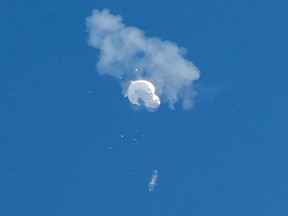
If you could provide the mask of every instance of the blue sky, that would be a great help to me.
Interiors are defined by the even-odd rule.
[[[161,0],[131,1],[62,1],[48,0],[38,1],[2,0],[0,4],[0,121],[0,216],[25,215],[113,216],[118,215],[186,216],[243,215],[288,215],[288,145],[287,108],[288,28],[288,1],[234,1],[165,1]],[[192,61],[201,71],[201,78],[194,84],[198,92],[194,109],[185,112],[178,103],[173,111],[163,104],[156,112],[134,111],[127,98],[123,97],[118,81],[108,76],[101,76],[97,73],[96,64],[99,53],[97,49],[88,46],[85,19],[96,9],[108,8],[113,14],[120,14],[125,24],[143,29],[148,37],[156,37],[174,42],[187,50],[186,58]],[[158,184],[153,192],[148,191],[147,186],[154,168],[159,172]]]

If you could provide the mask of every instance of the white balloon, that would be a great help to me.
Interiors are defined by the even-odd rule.
[[[139,80],[131,82],[128,88],[127,93],[129,100],[132,104],[140,106],[139,100],[141,99],[146,107],[149,108],[155,109],[159,107],[160,103],[161,103],[159,98],[155,93],[155,89],[154,85],[150,82],[146,80]]]

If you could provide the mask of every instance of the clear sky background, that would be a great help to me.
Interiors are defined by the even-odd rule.
[[[284,0],[241,0],[218,1],[196,0],[165,1],[161,0],[120,1],[116,0],[95,1],[87,0],[70,1],[42,0],[1,0],[0,5],[0,202],[0,216],[7,216],[136,216],[199,216],[288,215],[288,99],[287,95],[288,41],[288,2]],[[183,111],[179,103],[173,112],[165,104],[155,112],[135,111],[123,96],[118,82],[111,77],[98,75],[96,67],[99,51],[87,45],[85,19],[96,8],[100,9],[107,8],[114,14],[122,15],[125,24],[143,29],[149,37],[157,37],[174,42],[188,50],[186,57],[201,70],[201,79],[196,82],[198,93],[194,109],[190,111]],[[159,173],[159,182],[152,193],[147,188],[153,169],[157,169]]]

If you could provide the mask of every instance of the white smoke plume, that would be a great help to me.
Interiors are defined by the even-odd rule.
[[[193,99],[196,95],[192,85],[194,81],[200,77],[200,71],[194,66],[192,62],[184,58],[184,49],[178,47],[176,44],[169,41],[164,41],[157,37],[150,38],[145,36],[144,32],[138,28],[124,25],[121,16],[112,14],[106,9],[102,10],[94,10],[91,16],[86,19],[87,29],[89,33],[89,37],[88,41],[91,46],[100,50],[99,60],[97,66],[99,73],[105,75],[110,75],[120,80],[124,96],[128,96],[127,89],[131,80],[146,80],[152,83],[156,89],[156,93],[164,103],[168,103],[170,108],[173,109],[176,102],[182,99],[182,105],[184,109],[189,109],[193,107]]]

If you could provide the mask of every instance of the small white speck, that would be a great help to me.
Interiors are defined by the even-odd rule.
[[[93,91],[88,91],[89,94],[93,93],[91,92]]]
[[[110,150],[113,148],[110,146],[109,149]]]
[[[120,135],[121,138],[124,138],[124,135]]]

